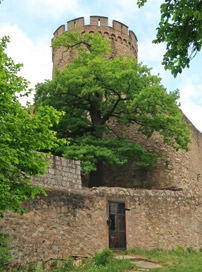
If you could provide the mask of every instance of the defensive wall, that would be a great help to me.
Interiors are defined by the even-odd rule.
[[[137,131],[137,127],[133,126],[129,128],[122,126],[114,126],[113,129],[116,133],[121,133],[129,138],[133,141],[142,144],[147,150],[161,154],[161,155],[154,166],[148,168],[138,167],[133,163],[128,163],[122,166],[116,167],[110,167],[106,165],[104,171],[104,186],[114,186],[132,188],[159,189],[165,189],[182,190],[187,193],[192,192],[196,194],[202,194],[202,136],[201,132],[197,130],[184,115],[184,122],[186,122],[190,125],[191,135],[190,151],[180,150],[177,152],[170,146],[164,144],[162,138],[158,133],[154,133],[152,137],[148,139]]]
[[[64,35],[65,31],[72,32],[77,31],[82,34],[86,32],[93,33],[98,32],[105,38],[111,40],[111,46],[113,50],[112,55],[114,57],[122,54],[125,58],[129,55],[134,55],[137,59],[138,51],[137,38],[133,31],[129,30],[127,26],[115,20],[111,21],[106,17],[100,16],[90,16],[89,20],[83,17],[77,18],[73,20],[67,22],[67,31],[65,25],[61,25],[54,33],[54,41],[55,36]],[[61,70],[74,59],[76,55],[76,51],[74,49],[70,54],[65,47],[62,47],[58,49],[53,49],[52,52],[53,68],[56,67]]]
[[[54,156],[47,156],[46,159],[49,163],[46,170],[46,175],[36,177],[32,177],[31,182],[34,186],[35,185],[42,187],[45,187],[53,189],[81,189],[82,187],[80,169],[80,162],[63,158],[64,157]]]
[[[47,196],[39,195],[33,200],[27,201],[22,205],[30,211],[22,216],[11,212],[6,212],[4,218],[0,220],[0,232],[7,233],[13,238],[12,244],[13,248],[12,253],[13,257],[12,266],[23,265],[35,261],[48,261],[57,259],[61,260],[70,256],[86,257],[109,247],[109,225],[107,224],[109,219],[109,202],[112,201],[125,204],[125,215],[123,224],[125,225],[126,249],[137,247],[148,248],[163,248],[170,249],[180,245],[186,247],[194,247],[198,249],[202,246],[202,230],[201,226],[202,220],[202,196],[191,193],[186,193],[182,191],[154,190],[100,187],[98,188],[81,188],[79,180],[77,184],[77,189],[73,189],[71,179],[62,185],[56,174],[55,184],[53,188],[47,192]],[[52,184],[52,179],[55,168],[53,164],[48,169],[46,178],[40,178],[40,185],[51,188],[47,184]],[[71,161],[55,157],[49,160],[51,161],[62,162],[68,165]],[[75,165],[74,161],[71,165]],[[71,175],[71,168],[69,172]]]

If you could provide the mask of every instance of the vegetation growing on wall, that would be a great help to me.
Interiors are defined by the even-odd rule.
[[[12,247],[10,246],[11,240],[8,235],[9,234],[4,234],[0,233],[0,272],[6,271],[7,268],[10,261],[12,257],[11,255],[11,251]]]

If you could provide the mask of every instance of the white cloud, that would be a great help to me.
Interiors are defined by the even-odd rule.
[[[149,38],[147,38],[138,43],[138,57],[141,62],[145,63],[153,62],[161,64],[163,57],[164,52],[165,54],[165,46],[162,44],[153,44],[151,39]]]
[[[110,19],[114,19],[122,22],[126,24],[126,22],[124,22],[126,18],[126,14],[127,14],[127,18],[135,16],[138,10],[137,4],[136,1],[130,0],[113,0],[115,1],[111,1],[107,2],[106,0],[106,5],[109,5],[109,13]]]
[[[135,0],[112,0],[110,1],[106,1],[105,7],[106,5],[108,9],[109,9],[111,18],[115,18],[119,21],[123,20],[123,22],[126,20],[131,19],[133,23],[136,22],[135,28],[136,26],[137,28],[137,23],[141,24],[143,23],[144,25],[143,21],[148,21],[153,23],[158,16],[159,18],[160,8],[160,4],[164,1],[162,0],[157,0],[153,1],[151,0],[146,3],[145,6],[139,9],[137,5],[137,1]],[[142,17],[142,14],[144,14],[144,17]],[[134,27],[131,24],[130,27]]]
[[[27,0],[26,3],[31,13],[36,15],[42,18],[51,16],[52,18],[56,19],[60,18],[60,16],[66,13],[75,15],[76,16],[80,15],[82,11],[83,15],[87,14],[89,10],[87,6],[82,6],[82,5],[81,1],[77,0],[71,1],[73,0],[42,0]]]
[[[21,70],[20,74],[29,81],[31,82],[30,87],[33,89],[36,83],[44,81],[44,79],[50,79],[51,77],[52,70],[50,41],[50,37],[47,35],[42,36],[35,42],[28,37],[17,25],[13,25],[9,24],[0,24],[0,35],[1,37],[6,35],[10,37],[10,44],[8,44],[7,52],[8,56],[12,58],[16,63],[23,63],[23,67]],[[32,101],[32,97],[28,100]]]
[[[152,68],[151,73],[155,75],[158,75],[158,73],[163,80],[162,84],[165,84],[167,80],[171,78],[170,73],[166,72],[164,69],[163,65],[161,65],[163,58],[163,54],[165,53],[165,49],[164,45],[160,44],[153,44],[151,40],[151,39],[146,38],[138,44],[138,61],[141,62],[149,68]]]
[[[147,2],[141,9],[145,9],[144,14],[144,20],[150,23],[150,24],[154,24],[155,22],[159,22],[160,18],[160,5],[165,1],[163,0],[159,0],[151,1],[151,0]]]
[[[168,91],[172,91],[178,88],[180,91],[180,98],[181,108],[186,116],[187,116],[196,128],[202,131],[202,117],[201,119],[202,113],[202,85],[200,80],[197,75],[193,74],[187,74],[191,71],[188,69],[178,76],[176,79],[172,76],[170,71],[165,71],[163,66],[161,64],[165,50],[165,46],[161,44],[152,44],[151,39],[147,38],[141,41],[138,46],[139,50],[139,55],[138,59],[146,65],[153,68],[152,70],[152,74],[159,74],[163,79],[162,81],[163,85],[168,87]]]
[[[197,102],[201,102],[201,99],[202,85],[198,85],[193,83],[194,82],[190,79],[186,79],[181,85],[180,90],[181,97],[180,99],[181,103],[181,107],[186,116],[187,116],[194,125],[198,129],[202,132],[202,117],[201,119],[202,113],[202,103],[201,105]]]

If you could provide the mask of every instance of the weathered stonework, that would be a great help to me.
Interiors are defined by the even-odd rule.
[[[49,192],[47,197],[39,195],[35,200],[27,201],[24,205],[30,212],[22,216],[12,213],[8,213],[0,222],[0,230],[10,234],[13,239],[13,244],[14,248],[13,253],[14,258],[13,263],[18,263],[25,264],[34,261],[57,259],[63,259],[69,256],[91,256],[95,253],[109,246],[108,225],[107,226],[108,212],[108,201],[112,200],[125,202],[127,208],[126,215],[127,248],[141,247],[146,248],[157,248],[157,247],[169,249],[179,246],[200,248],[202,245],[201,212],[202,214],[202,197],[182,192],[163,191],[155,190],[140,190],[121,188],[93,188],[87,191],[67,189],[59,190],[55,189]]]
[[[188,123],[192,132],[191,137],[190,151],[188,152],[181,150],[177,152],[171,147],[163,143],[163,139],[158,133],[154,133],[152,137],[148,139],[141,134],[137,132],[137,127],[133,126],[129,128],[124,128],[124,126],[114,126],[113,129],[118,132],[128,136],[131,140],[141,144],[146,147],[147,150],[162,154],[162,156],[158,159],[158,163],[149,168],[144,168],[138,167],[133,163],[129,163],[120,167],[113,167],[105,166],[104,172],[105,174],[105,186],[115,186],[131,188],[145,188],[149,189],[160,188],[164,189],[169,188],[181,189],[185,192],[193,192],[198,194],[202,194],[202,176],[201,178],[202,170],[202,135],[191,123],[184,115],[184,121]]]
[[[47,156],[47,160],[50,164],[48,166],[46,170],[46,175],[42,176],[38,176],[37,178],[32,178],[31,182],[32,184],[44,187],[48,187],[52,189],[54,188],[59,189],[57,188],[62,188],[81,189],[82,187],[81,181],[80,166],[80,162],[63,158],[64,157],[52,156]]]
[[[83,17],[72,20],[67,22],[67,32],[74,32],[75,30],[82,34],[86,32],[93,33],[98,32],[105,38],[111,40],[111,46],[113,50],[112,56],[114,57],[120,55],[126,57],[129,55],[133,55],[137,58],[138,51],[137,40],[136,36],[133,31],[129,30],[127,26],[117,21],[113,20],[111,26],[109,25],[109,21],[107,17],[99,16],[90,16],[90,21],[86,22]],[[58,49],[53,49],[52,53],[53,67],[57,67],[61,70],[68,64],[76,57],[76,51],[73,50],[70,54],[65,47],[62,47]],[[54,37],[64,34],[65,30],[65,25],[61,25],[54,33]]]

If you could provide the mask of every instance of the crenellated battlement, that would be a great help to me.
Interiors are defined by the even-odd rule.
[[[67,30],[65,25],[61,25],[54,33],[54,37],[57,36],[62,35],[66,32],[72,32],[76,29],[78,31],[82,34],[86,32],[92,33],[99,32],[103,37],[112,41],[111,47],[113,48],[113,56],[123,55],[125,58],[129,55],[134,55],[137,59],[138,53],[138,49],[137,38],[133,31],[129,30],[127,26],[119,21],[113,20],[109,20],[108,17],[100,16],[91,16],[88,18],[80,17],[67,22]],[[71,56],[67,56],[66,59],[63,58],[64,54],[57,49],[58,55],[54,49],[53,56],[53,66],[63,70],[64,66],[71,62],[72,60]]]
[[[63,35],[65,31],[65,25],[61,25],[61,26],[57,28],[55,32],[52,34],[55,36]]]
[[[90,27],[91,26],[96,27],[99,29],[101,29],[103,27],[108,27],[115,30],[116,31],[120,32],[120,34],[127,35],[134,41],[138,41],[136,36],[133,31],[129,30],[128,31],[128,26],[118,21],[114,20],[109,20],[108,17],[100,16],[91,16],[88,18],[81,17],[68,21],[67,24],[67,31],[71,31],[76,28]],[[55,36],[64,34],[65,30],[65,25],[62,25],[58,28],[57,28],[53,35]]]

